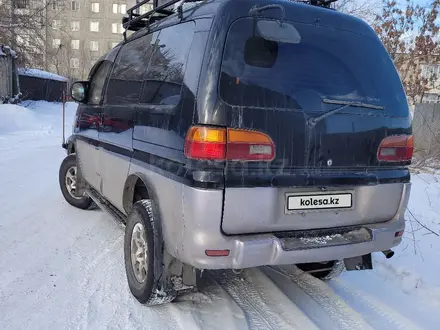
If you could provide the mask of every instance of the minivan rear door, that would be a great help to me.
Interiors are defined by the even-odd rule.
[[[315,221],[311,223],[307,217],[298,217],[293,222],[292,215],[286,212],[286,194],[303,190],[308,194],[325,189],[333,190],[344,203],[343,208],[352,209],[349,217],[338,224],[347,225],[371,220],[356,210],[353,186],[375,184],[396,176],[394,169],[403,164],[384,165],[378,162],[377,153],[380,142],[388,135],[410,133],[407,102],[400,79],[386,50],[377,38],[331,27],[294,22],[283,22],[288,28],[280,26],[279,22],[271,19],[247,17],[236,20],[229,29],[221,69],[219,92],[222,101],[227,108],[231,127],[258,131],[268,134],[274,142],[276,154],[273,162],[240,162],[228,161],[225,172],[225,204],[222,228],[225,233],[264,232],[279,230],[331,227],[331,223],[325,223],[326,214],[314,214]],[[255,205],[251,196],[265,198],[257,204],[267,210],[259,214],[272,214],[273,219],[255,219],[251,227],[244,228],[246,213],[254,213],[245,209],[238,213],[236,200],[241,198],[244,204]],[[389,196],[390,208],[375,211],[375,221],[385,221],[395,213],[400,196],[398,191],[393,191],[397,196]],[[292,207],[302,202],[298,199],[289,198]],[[259,188],[279,189],[258,194]],[[314,209],[326,209],[325,205],[317,205]],[[243,188],[251,188],[242,196]],[[237,187],[242,192],[237,194]]]

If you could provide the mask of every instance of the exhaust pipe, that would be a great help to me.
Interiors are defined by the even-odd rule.
[[[392,249],[387,249],[389,250],[385,250],[381,252],[385,255],[385,257],[388,259],[392,258],[394,255],[394,251],[390,250]]]

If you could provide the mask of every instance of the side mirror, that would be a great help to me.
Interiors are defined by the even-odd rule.
[[[74,82],[71,87],[71,98],[76,101],[81,103],[85,103],[87,99],[88,82],[80,81],[78,82]]]

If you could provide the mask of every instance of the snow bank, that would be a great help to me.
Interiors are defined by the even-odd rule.
[[[28,102],[23,104],[27,107],[17,105],[5,104],[0,104],[0,137],[6,135],[24,131],[45,132],[50,132],[53,130],[62,130],[62,103],[52,103],[44,101],[39,101],[37,102]],[[66,125],[71,124],[77,105],[74,103],[67,103],[66,112]],[[71,132],[66,129],[66,133],[68,134]]]
[[[32,77],[44,79],[66,82],[68,81],[68,79],[62,76],[52,73],[44,71],[37,69],[30,69],[20,68],[19,67],[18,72],[20,75]]]
[[[404,292],[417,294],[432,298],[440,304],[440,202],[440,175],[424,174],[412,174],[412,188],[411,195],[406,216],[407,222],[403,241],[399,246],[395,248],[395,256],[391,259],[387,260],[381,257],[377,259],[377,270],[381,274],[399,281]]]
[[[16,132],[16,131],[33,130],[37,128],[36,124],[38,121],[33,112],[23,107],[16,105],[12,105],[6,104],[4,105],[0,105],[0,135]]]

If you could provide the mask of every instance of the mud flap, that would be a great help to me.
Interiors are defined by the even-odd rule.
[[[366,270],[373,269],[371,253],[366,255],[364,255],[356,257],[344,259],[344,261],[345,267],[347,271],[362,270]]]
[[[88,186],[83,176],[82,175],[81,168],[79,165],[78,159],[77,161],[77,183],[77,193],[79,196],[83,195],[86,191],[88,187]]]

